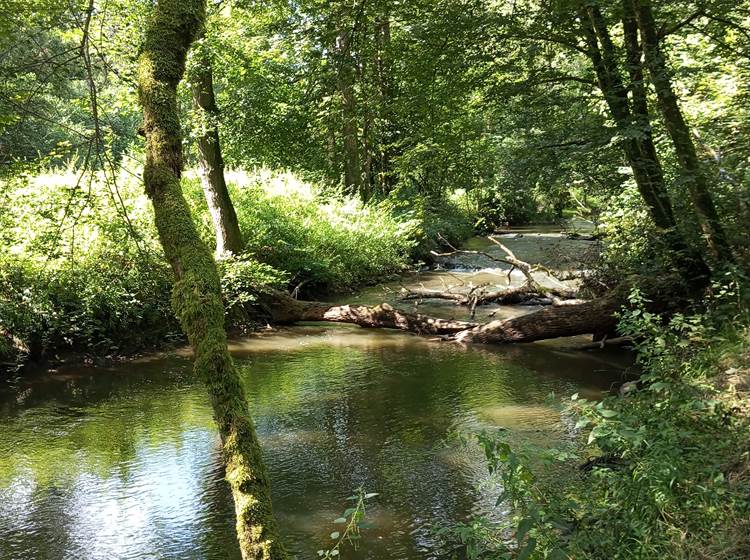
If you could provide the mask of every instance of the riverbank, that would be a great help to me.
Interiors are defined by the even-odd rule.
[[[9,235],[0,253],[0,368],[11,370],[28,361],[58,360],[80,357],[89,361],[112,360],[183,341],[170,306],[171,274],[163,258],[153,226],[151,210],[139,180],[124,175],[117,189],[122,203],[108,195],[109,185],[91,182],[89,195],[79,190],[75,173],[58,172],[43,176],[15,178],[5,189],[15,201],[2,217],[15,226],[4,231]],[[402,200],[396,195],[376,203],[364,204],[353,198],[330,192],[288,174],[259,170],[253,173],[228,173],[229,184],[246,243],[243,255],[221,263],[228,327],[236,333],[253,328],[253,314],[246,311],[266,289],[294,290],[297,295],[315,295],[351,289],[397,276],[424,259],[437,244],[438,234],[458,243],[472,234],[470,217],[460,201]],[[183,187],[203,236],[209,244],[213,238],[212,227],[198,178],[189,173]]]
[[[451,534],[465,546],[481,551],[476,558],[512,556],[524,550],[529,558],[718,559],[739,560],[750,557],[749,527],[750,501],[750,326],[738,285],[722,291],[734,302],[728,307],[717,301],[699,316],[676,315],[667,325],[638,306],[623,315],[620,326],[624,333],[638,333],[637,356],[642,373],[636,383],[631,383],[599,400],[578,393],[572,396],[567,412],[579,436],[552,458],[552,466],[565,474],[552,480],[546,475],[551,464],[540,467],[529,462],[520,449],[500,433],[484,440],[489,460],[506,491],[507,501],[498,506],[511,508],[515,517],[497,529],[480,516]],[[515,535],[515,542],[507,543],[507,534]]]

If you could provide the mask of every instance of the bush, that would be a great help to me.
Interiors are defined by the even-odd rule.
[[[228,173],[229,186],[246,244],[246,254],[285,273],[292,288],[299,286],[309,293],[331,290],[350,289],[365,283],[370,283],[404,271],[412,259],[422,257],[435,247],[438,233],[457,243],[471,234],[471,223],[467,213],[451,202],[431,200],[427,198],[395,195],[385,200],[364,204],[358,199],[300,180],[291,173],[281,173],[261,169],[251,174],[240,172]],[[186,181],[186,191],[202,224],[201,229],[207,240],[212,240],[211,220],[203,208],[203,195],[197,177]]]
[[[0,183],[0,358],[7,362],[13,354],[34,355],[67,349],[102,354],[134,351],[180,334],[170,306],[172,275],[163,257],[153,222],[151,206],[132,171],[118,178],[117,187],[104,181],[100,175],[81,175],[72,168],[19,177]],[[409,201],[392,199],[368,204],[296,179],[292,174],[260,170],[253,174],[229,173],[230,188],[246,242],[246,253],[221,263],[222,281],[230,326],[245,326],[252,321],[252,307],[259,295],[269,290],[299,287],[311,291],[351,288],[404,271],[413,257],[433,246],[438,232],[455,241],[470,234],[468,218],[451,203],[424,200]],[[209,245],[214,244],[212,225],[197,175],[186,173],[184,188],[200,233]]]

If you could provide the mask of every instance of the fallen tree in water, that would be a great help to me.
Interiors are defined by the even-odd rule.
[[[286,324],[304,321],[319,321],[355,324],[367,328],[384,328],[397,329],[423,335],[431,335],[464,343],[525,343],[554,338],[590,334],[597,340],[614,335],[618,319],[618,312],[629,305],[628,297],[632,287],[638,286],[648,302],[649,311],[660,313],[679,308],[686,303],[686,294],[675,277],[667,277],[654,280],[639,277],[625,282],[605,295],[591,300],[562,305],[552,305],[518,317],[481,323],[448,320],[399,310],[386,303],[375,306],[355,305],[343,305],[297,300],[283,292],[274,292],[266,296],[263,304],[272,322]]]
[[[452,252],[432,254],[439,257],[462,255],[482,256],[492,261],[509,265],[508,282],[513,271],[518,269],[526,279],[520,286],[498,287],[476,286],[465,292],[418,289],[403,289],[401,300],[444,299],[471,307],[471,321],[444,319],[398,309],[386,303],[374,306],[339,304],[298,300],[285,292],[275,291],[265,294],[260,300],[268,321],[278,324],[312,321],[346,323],[368,328],[386,328],[439,337],[463,343],[487,343],[492,344],[525,343],[548,339],[590,334],[598,341],[617,338],[616,328],[620,311],[630,305],[629,297],[634,287],[639,290],[648,310],[654,313],[670,312],[684,307],[689,299],[684,285],[676,275],[657,278],[634,277],[627,279],[603,295],[589,300],[579,300],[577,290],[558,277],[547,267],[522,261],[507,247],[494,238],[489,237],[505,254],[501,257],[484,252],[457,249],[444,240]],[[543,308],[520,316],[481,323],[473,321],[475,307],[485,303],[508,304],[543,304]],[[543,273],[547,283],[540,282],[534,274]]]
[[[488,290],[486,285],[474,286],[467,292],[457,292],[452,290],[404,289],[401,296],[402,300],[440,299],[453,301],[459,305],[470,306],[472,319],[477,306],[489,304],[510,305],[563,305],[577,301],[577,291],[555,276],[550,269],[540,264],[533,265],[519,259],[509,248],[490,236],[488,239],[504,251],[506,257],[498,257],[487,252],[457,249],[443,239],[446,244],[451,248],[451,252],[443,253],[431,252],[436,257],[449,257],[457,255],[478,255],[497,263],[501,263],[511,266],[506,275],[509,284],[514,270],[519,270],[525,277],[524,283],[519,286],[496,287]],[[534,274],[543,271],[552,285],[546,285],[538,281]]]

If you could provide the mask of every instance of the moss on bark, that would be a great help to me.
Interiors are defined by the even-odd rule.
[[[146,140],[145,188],[153,204],[160,241],[176,276],[172,302],[175,312],[194,350],[195,357],[194,372],[207,386],[222,441],[226,476],[232,490],[237,516],[237,532],[243,559],[275,560],[288,557],[278,537],[278,531],[272,512],[268,480],[243,387],[228,350],[219,277],[211,252],[199,237],[181,189],[182,158],[180,124],[177,100],[177,86],[184,74],[187,51],[205,22],[205,0],[159,0],[154,8],[139,61],[139,94],[144,113],[144,128]]]

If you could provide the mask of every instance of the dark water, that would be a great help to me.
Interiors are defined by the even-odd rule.
[[[358,487],[379,494],[366,516],[375,526],[364,531],[360,550],[342,549],[343,559],[426,559],[446,556],[432,529],[437,524],[460,522],[477,513],[498,514],[492,511],[495,490],[481,485],[487,475],[479,449],[459,445],[454,434],[500,429],[517,446],[559,446],[571,437],[568,427],[548,398],[548,394],[596,396],[620,380],[629,359],[565,350],[570,342],[495,348],[458,346],[391,331],[372,331],[346,326],[306,326],[235,341],[232,348],[246,384],[271,477],[274,505],[286,542],[298,558],[317,558],[316,550],[328,545],[333,521],[349,505],[345,499]],[[217,439],[205,390],[192,379],[188,357],[173,354],[110,368],[71,367],[0,385],[0,560],[238,559],[231,497],[222,478]],[[467,272],[462,282],[494,274],[498,271]],[[431,312],[453,315],[466,312],[433,305]],[[446,282],[439,274],[429,273],[429,282]],[[376,288],[361,298],[379,298]]]
[[[472,511],[481,511],[490,501],[476,487],[486,475],[480,455],[457,444],[449,434],[500,426],[508,428],[516,440],[552,445],[568,436],[558,412],[546,403],[549,392],[595,394],[618,378],[617,367],[588,355],[541,347],[467,349],[399,333],[365,331],[357,328],[300,327],[281,334],[237,342],[234,350],[248,388],[272,480],[274,504],[288,544],[300,558],[312,558],[334,528],[330,522],[347,506],[345,498],[357,487],[380,493],[368,515],[376,527],[366,530],[360,551],[344,550],[343,558],[402,559],[440,557],[441,552],[429,528],[434,523],[464,520]],[[0,558],[17,560],[72,559],[239,559],[235,543],[231,498],[222,480],[210,410],[203,388],[192,380],[188,359],[174,356],[107,369],[70,369],[4,386],[0,392]]]

